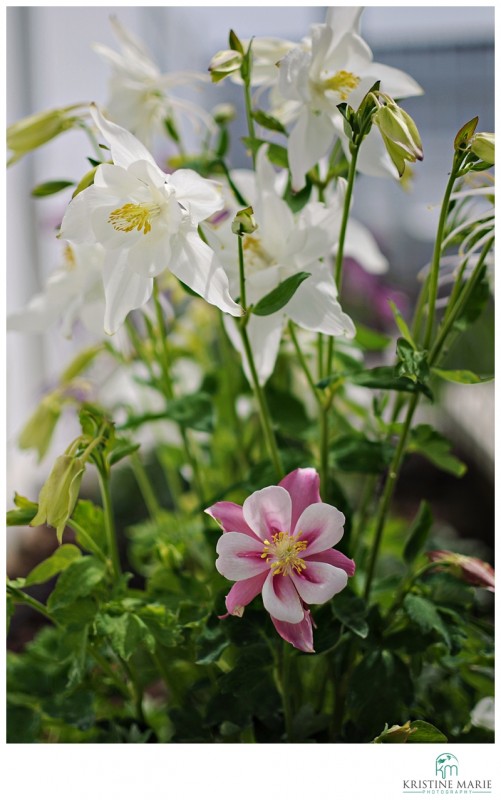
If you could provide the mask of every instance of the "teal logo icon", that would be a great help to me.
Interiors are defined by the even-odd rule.
[[[458,760],[453,754],[447,753],[443,753],[437,757],[435,764],[435,774],[445,780],[448,778],[457,777],[458,775],[458,769],[459,765]]]

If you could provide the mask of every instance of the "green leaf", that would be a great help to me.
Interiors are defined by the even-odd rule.
[[[379,332],[372,330],[357,322],[357,329],[354,341],[362,350],[373,351],[382,351],[386,349],[392,341],[391,337],[385,335]]]
[[[40,184],[33,189],[31,193],[32,197],[45,197],[59,192],[71,186],[75,185],[75,181],[61,180],[53,180],[55,181],[50,181]]]
[[[333,462],[336,467],[346,472],[357,472],[371,474],[378,474],[390,464],[394,450],[393,446],[387,442],[372,441],[360,434],[346,434],[336,439],[330,447]]]
[[[479,118],[476,116],[471,120],[461,127],[456,136],[454,142],[454,146],[455,150],[463,150],[467,147],[469,142],[473,135],[477,126]]]
[[[213,429],[213,401],[209,394],[202,392],[197,392],[169,402],[165,414],[166,417],[173,420],[184,427],[204,432],[211,432]]]
[[[289,169],[288,152],[285,147],[274,143],[270,143],[272,144],[268,144],[268,148],[267,155],[270,162],[276,166],[286,169]]]
[[[485,264],[480,273],[478,279],[460,315],[454,323],[453,328],[462,332],[466,330],[480,317],[490,297],[491,293],[490,286],[486,276],[487,274],[487,268]]]
[[[213,663],[218,660],[230,643],[228,639],[227,630],[226,626],[219,622],[214,628],[206,627],[197,640],[197,650],[196,663],[200,665],[204,665]]]
[[[230,30],[229,35],[229,45],[230,49],[235,50],[245,56],[245,52],[243,46],[239,38],[236,33],[232,30]]]
[[[467,469],[466,465],[450,452],[451,448],[451,443],[441,434],[429,425],[421,424],[412,430],[408,447],[408,452],[415,452],[424,456],[439,468],[458,477],[462,477],[465,473]]]
[[[46,582],[55,575],[63,571],[69,567],[72,563],[83,556],[79,548],[72,544],[63,544],[49,557],[35,567],[28,575],[25,581],[25,586],[29,586]]]
[[[403,557],[407,564],[412,564],[424,548],[433,522],[433,518],[430,507],[426,501],[422,501],[404,546]]]
[[[70,564],[60,575],[55,588],[48,600],[47,607],[52,613],[70,605],[76,600],[90,595],[103,580],[106,574],[106,565],[94,556],[85,556]]]
[[[390,299],[389,302],[391,308],[398,328],[404,339],[411,343],[411,344],[415,350],[416,346],[409,328],[402,315],[395,303]]]
[[[274,386],[266,386],[266,396],[272,419],[276,420],[279,428],[287,433],[296,437],[302,433],[310,427],[311,423],[304,406],[302,402],[289,392],[278,388]]]
[[[382,733],[374,739],[374,743],[386,744],[399,743],[444,743],[448,741],[446,736],[433,725],[422,720],[417,720],[412,722],[408,721],[403,726],[395,725],[390,728],[386,725]]]
[[[68,523],[69,527],[72,527],[72,520],[77,524],[73,529],[75,531],[77,544],[84,549],[89,551],[97,555],[103,555],[107,547],[107,543],[104,520],[103,509],[88,500],[79,500]]]
[[[140,444],[132,442],[124,438],[116,437],[113,444],[113,448],[108,457],[108,462],[111,467],[123,459],[135,452],[140,448]]]
[[[7,512],[6,517],[8,526],[17,526],[28,525],[35,517],[38,511],[38,504],[34,502],[30,501],[26,498],[16,493],[14,497],[14,502],[17,508]]]
[[[121,658],[127,661],[139,650],[144,646],[151,652],[155,652],[155,640],[147,625],[134,613],[125,613],[118,616],[112,616],[108,614],[99,614],[96,618],[96,629],[98,633],[109,638],[113,648]]]
[[[259,316],[267,316],[277,312],[283,308],[291,299],[303,281],[310,277],[311,273],[302,271],[295,274],[284,280],[274,289],[259,301],[252,309],[253,314]]]
[[[446,644],[450,646],[450,637],[446,627],[435,606],[434,603],[421,596],[414,594],[408,594],[404,601],[404,607],[408,616],[419,628],[424,633],[428,633],[434,631],[439,634]]]
[[[100,162],[95,162],[94,163],[92,159],[88,159],[93,163],[93,168],[87,172],[86,172],[77,185],[72,195],[72,199],[78,195],[82,191],[92,185],[93,185],[97,166],[99,166]]]
[[[71,362],[60,375],[60,383],[68,383],[86,370],[98,355],[104,351],[104,346],[101,344],[82,350]]]
[[[436,368],[432,368],[432,372],[441,378],[449,382],[464,384],[475,384],[489,382],[493,380],[494,376],[490,375],[482,377],[468,370],[445,370]]]
[[[413,393],[421,392],[430,399],[434,398],[428,386],[419,382],[415,382],[406,377],[399,377],[396,375],[393,367],[380,366],[347,376],[347,380],[352,383],[369,388],[402,391]],[[336,380],[340,376],[335,376]]]
[[[257,123],[266,129],[281,133],[287,136],[287,131],[283,124],[277,119],[261,110],[256,110],[252,112],[252,116]]]
[[[417,351],[412,344],[404,338],[397,339],[397,353],[398,361],[395,368],[396,376],[409,378],[415,383],[420,382],[425,383],[429,375],[429,368],[427,360],[427,351]]]
[[[366,618],[367,610],[363,600],[353,595],[339,594],[332,602],[332,609],[335,616],[342,624],[363,640],[368,636],[369,628]]]

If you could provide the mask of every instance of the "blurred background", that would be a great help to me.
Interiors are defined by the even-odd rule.
[[[480,131],[494,130],[494,7],[475,7],[368,7],[362,16],[362,34],[374,51],[374,59],[408,72],[422,85],[425,95],[402,104],[414,118],[422,136],[425,158],[415,169],[412,192],[406,193],[395,181],[361,178],[355,193],[354,216],[371,228],[391,266],[382,286],[400,296],[403,310],[417,291],[417,273],[430,259],[438,211],[452,155],[452,142],[460,126],[478,114]],[[308,31],[310,23],[324,21],[326,7],[184,7],[11,7],[7,9],[7,120],[9,124],[31,113],[86,100],[106,104],[109,68],[91,47],[95,41],[119,49],[108,20],[113,16],[144,41],[161,71],[206,70],[213,53],[226,47],[230,26],[242,38],[264,35],[299,41]],[[40,201],[30,197],[31,188],[46,180],[79,178],[87,169],[88,142],[83,132],[70,132],[29,155],[9,169],[7,181],[7,311],[19,310],[44,284],[49,273],[61,263],[61,245],[54,237],[70,196],[67,192]],[[34,498],[53,454],[57,455],[73,434],[61,425],[52,450],[40,467],[32,453],[22,452],[15,446],[19,432],[47,388],[78,349],[90,340],[78,329],[72,340],[64,340],[56,327],[44,337],[9,332],[7,362],[8,375],[7,486],[9,507],[14,489]],[[493,432],[493,387],[489,385],[453,388],[441,399],[442,430],[449,434],[474,466],[472,490],[492,512]],[[488,312],[475,326],[468,341],[470,367],[480,372],[492,371],[493,316]],[[241,105],[241,90],[226,80],[192,99],[208,108],[226,100]],[[238,139],[244,132],[233,125],[232,165],[246,167],[246,157]],[[169,153],[164,142],[156,154],[160,163]],[[378,291],[377,278],[369,289]]]

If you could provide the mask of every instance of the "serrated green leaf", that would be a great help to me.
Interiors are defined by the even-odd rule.
[[[75,185],[75,181],[63,180],[56,180],[52,181],[48,181],[37,186],[32,190],[31,195],[34,197],[45,197],[59,192],[71,186]]]
[[[424,548],[433,522],[433,518],[430,507],[426,501],[422,501],[415,519],[412,524],[409,534],[404,546],[403,556],[406,564],[412,564]]]
[[[48,609],[53,612],[70,605],[78,599],[90,595],[103,580],[106,574],[106,565],[100,560],[93,556],[85,556],[70,564],[67,568],[59,577],[55,588],[49,598],[47,605]]]
[[[351,373],[346,375],[346,380],[352,383],[369,388],[402,391],[413,393],[422,393],[430,399],[434,399],[430,389],[426,385],[419,382],[414,382],[409,378],[396,376],[393,367],[382,366],[367,370],[363,370],[358,373]],[[324,388],[333,382],[339,379],[340,375],[334,375],[327,378],[317,384],[320,388]]]
[[[346,627],[363,640],[368,636],[369,628],[366,618],[367,610],[363,600],[353,595],[347,595],[341,594],[334,598],[332,604],[332,609],[335,617]]]
[[[277,312],[283,308],[292,298],[299,287],[311,274],[307,272],[299,272],[283,281],[274,289],[259,301],[252,309],[252,313],[257,316],[267,316]]]
[[[404,608],[408,616],[420,629],[424,633],[428,633],[434,631],[439,634],[446,644],[450,647],[451,641],[447,629],[434,604],[425,598],[415,594],[408,594],[404,601]]]
[[[57,574],[62,572],[69,567],[71,563],[81,558],[82,554],[79,548],[72,544],[63,544],[49,557],[35,567],[28,575],[25,580],[25,586],[29,586],[44,583]]]
[[[360,434],[346,434],[336,439],[330,447],[332,459],[336,467],[346,472],[374,473],[378,474],[390,464],[394,450],[393,446],[387,442],[372,441]]]
[[[112,616],[108,614],[100,614],[96,619],[96,629],[98,633],[109,638],[112,646],[121,658],[127,661],[139,650],[144,646],[151,652],[155,652],[155,640],[147,625],[134,613],[125,613],[118,616]]]
[[[448,741],[446,736],[442,733],[433,725],[422,720],[417,720],[412,722],[408,721],[403,726],[395,725],[390,728],[386,725],[384,731],[374,739],[374,743],[384,744],[401,743],[442,743]]]
[[[489,382],[493,380],[494,376],[490,375],[486,376],[480,376],[468,370],[445,370],[437,368],[432,368],[432,372],[441,378],[449,382],[464,384],[475,384]]]

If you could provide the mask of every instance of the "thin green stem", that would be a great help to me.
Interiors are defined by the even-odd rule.
[[[156,495],[146,470],[140,458],[137,453],[132,453],[130,457],[130,464],[147,508],[150,516],[154,521],[160,516],[162,509]]]
[[[109,475],[107,468],[103,465],[96,462],[103,506],[105,530],[109,556],[111,561],[113,572],[116,578],[120,577],[121,570],[116,535],[112,504],[111,497]]]
[[[55,625],[60,625],[47,609],[45,605],[18,589],[8,586],[8,593],[10,593],[15,603],[28,606],[30,607],[42,615]]]
[[[374,572],[380,548],[387,514],[405,452],[408,436],[413,418],[419,399],[419,395],[417,392],[411,400],[398,445],[391,463],[383,492],[379,504],[376,519],[376,525],[373,543],[367,572],[365,590],[365,599],[368,601],[374,574]]]
[[[244,263],[243,240],[243,235],[237,235],[238,243],[239,274],[240,290],[240,304],[246,313],[247,312],[246,293],[245,267]]]
[[[246,116],[249,135],[251,142],[252,159],[254,170],[256,165],[256,157],[257,155],[255,145],[256,139],[254,121],[252,114],[252,105],[250,79],[250,68],[249,71],[249,75],[244,80],[244,93]]]
[[[251,372],[253,388],[258,405],[261,423],[268,449],[278,480],[283,477],[283,467],[274,432],[271,424],[270,415],[264,392],[260,384],[256,368],[250,343],[245,326],[242,325],[240,330],[247,360]]]
[[[440,268],[440,264],[445,227],[449,210],[450,199],[457,176],[458,162],[457,156],[455,154],[452,168],[446,188],[442,203],[432,260],[429,274],[428,289],[427,318],[423,343],[423,349],[428,349],[430,345],[432,337],[435,318],[435,309],[438,291],[438,285]]]
[[[347,181],[346,193],[344,200],[343,213],[339,236],[338,248],[336,256],[335,271],[335,282],[339,294],[341,293],[343,264],[346,233],[349,217],[352,197],[356,174],[356,165],[360,148],[360,145],[354,145],[351,150],[352,157],[350,163]]]
[[[301,349],[292,321],[289,321],[288,328],[299,363],[303,371],[307,381],[311,389],[316,401],[320,404],[321,402],[317,388],[305,357]]]

